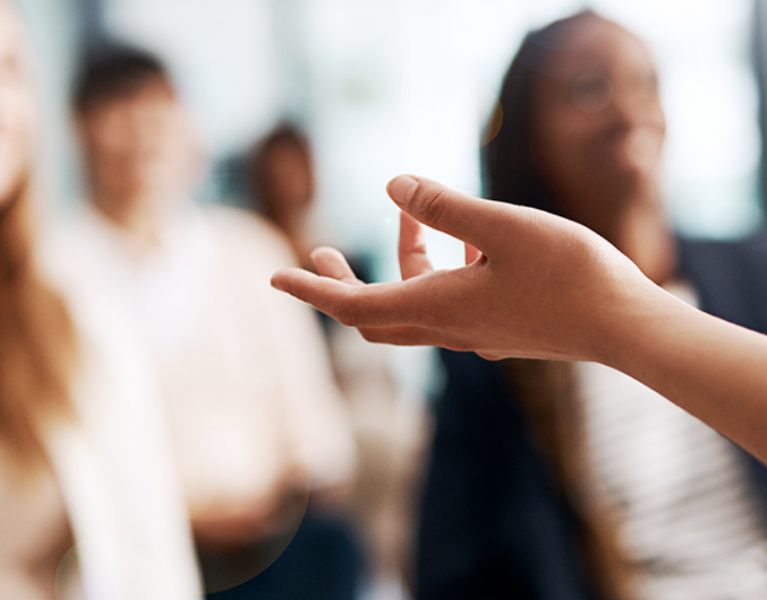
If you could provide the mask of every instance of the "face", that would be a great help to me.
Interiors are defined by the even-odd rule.
[[[24,177],[28,175],[34,149],[34,132],[36,125],[36,113],[27,61],[27,52],[23,26],[19,16],[8,2],[0,1],[0,206],[10,201]]]
[[[573,49],[559,52],[555,64],[548,64],[547,74],[538,77],[534,97],[534,138],[537,143],[535,154],[542,170],[560,196],[568,215],[605,235],[609,233],[599,220],[611,218],[625,207],[620,204],[642,196],[637,192],[655,180],[665,135],[665,122],[659,100],[656,73],[647,49],[641,41],[615,24],[604,21],[595,28],[593,22],[582,24],[597,32],[588,41]]]
[[[302,216],[311,204],[314,196],[314,182],[311,161],[303,147],[291,141],[284,141],[272,146],[264,165],[263,174],[265,195],[269,198],[271,214],[284,222]]]
[[[90,109],[80,117],[80,126],[89,174],[94,193],[110,202],[125,203],[129,209],[137,204],[159,215],[193,190],[200,170],[201,153],[191,117],[179,101],[169,83],[158,77],[147,80],[132,96],[110,100],[101,105]]]

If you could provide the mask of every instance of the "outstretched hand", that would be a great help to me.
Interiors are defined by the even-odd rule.
[[[632,300],[662,291],[641,274],[637,267],[602,238],[582,226],[539,210],[474,198],[425,179],[401,175],[389,184],[388,193],[401,209],[399,258],[403,282],[365,285],[357,279],[343,256],[336,250],[320,247],[312,256],[320,276],[296,268],[278,272],[272,279],[273,286],[315,306],[344,324],[359,328],[367,340],[400,345],[435,345],[457,350],[475,351],[487,358],[522,357],[534,358],[598,360],[607,349],[606,338],[616,333],[614,323],[627,321],[621,317],[636,308]],[[435,271],[428,258],[421,222],[465,242],[467,265],[459,269]]]
[[[296,269],[278,272],[272,283],[348,325],[356,326],[371,341],[413,345],[420,344],[475,351],[487,358],[519,357],[571,360],[593,360],[615,367],[651,387],[767,462],[767,370],[767,337],[719,320],[680,302],[645,278],[636,266],[601,237],[574,223],[536,210],[468,197],[429,180],[402,176],[390,183],[388,192],[402,210],[400,257],[403,282],[366,285],[357,280],[340,252],[321,248],[313,254],[320,276]],[[434,271],[428,260],[420,222],[467,242],[467,266],[452,270]]]

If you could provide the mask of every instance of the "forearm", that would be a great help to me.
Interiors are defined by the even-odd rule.
[[[599,361],[621,370],[649,386],[746,449],[767,463],[767,337],[723,321],[688,306],[658,289],[620,313],[610,334],[605,335],[605,349]]]

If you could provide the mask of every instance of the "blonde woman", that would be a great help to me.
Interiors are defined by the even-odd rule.
[[[157,412],[150,372],[142,366],[142,351],[132,339],[129,324],[104,301],[77,284],[76,270],[36,256],[32,211],[37,116],[30,77],[24,27],[14,7],[6,0],[0,1],[0,597],[27,600],[62,598],[199,598],[198,580],[182,503],[166,451],[162,416]]]

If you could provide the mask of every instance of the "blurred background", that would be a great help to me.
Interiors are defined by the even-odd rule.
[[[760,97],[767,89],[767,14],[763,0],[595,0],[587,4],[572,0],[17,0],[30,24],[46,121],[43,150],[49,180],[58,210],[65,211],[84,195],[71,123],[69,99],[78,61],[88,46],[106,38],[129,42],[158,54],[171,67],[183,96],[195,113],[210,159],[206,181],[199,195],[200,202],[243,205],[246,187],[241,167],[245,155],[280,122],[299,124],[311,138],[318,187],[311,220],[314,241],[333,245],[361,259],[373,280],[396,279],[397,210],[383,191],[388,180],[404,171],[426,176],[473,194],[481,194],[480,150],[483,129],[495,105],[503,74],[527,31],[588,6],[642,36],[649,44],[659,68],[662,102],[669,123],[663,182],[667,212],[678,231],[692,238],[736,239],[754,232],[762,226],[764,199]],[[400,349],[391,358],[403,401],[418,403],[436,393],[440,380],[428,350]],[[437,267],[457,266],[464,256],[460,243],[429,231],[430,252]]]
[[[480,190],[478,151],[481,130],[492,109],[501,78],[525,31],[586,6],[570,0],[244,0],[19,0],[32,28],[49,124],[46,129],[49,164],[59,199],[65,203],[78,196],[79,185],[68,133],[68,92],[77,56],[89,41],[105,35],[134,43],[156,52],[170,64],[187,99],[196,112],[213,161],[203,200],[237,202],[238,185],[228,165],[280,120],[294,119],[310,131],[319,169],[318,227],[337,245],[374,256],[377,278],[394,277],[392,241],[396,236],[395,210],[382,191],[387,180],[401,172],[420,173],[473,193]],[[761,0],[595,0],[588,5],[643,36],[652,46],[661,74],[661,89],[669,126],[666,164],[667,208],[681,231],[694,236],[726,238],[740,236],[756,228],[761,221],[759,99],[761,77],[753,59],[767,21],[759,19]],[[440,265],[454,264],[461,252],[435,236],[435,258]]]
[[[761,0],[595,0],[587,4],[576,0],[100,0],[18,0],[31,27],[47,118],[45,152],[52,185],[62,207],[79,197],[81,188],[69,124],[68,97],[78,56],[88,44],[108,36],[151,49],[168,62],[186,99],[196,113],[212,162],[200,199],[206,202],[243,203],[238,158],[281,120],[292,120],[310,132],[318,175],[318,192],[312,221],[319,241],[368,258],[373,279],[396,279],[397,210],[384,194],[385,183],[396,174],[412,171],[472,193],[480,193],[479,149],[482,129],[494,105],[501,79],[525,32],[588,5],[639,34],[650,44],[660,70],[662,98],[669,126],[665,160],[665,196],[671,218],[681,232],[692,237],[734,238],[753,232],[762,223],[760,93],[766,74],[759,71],[759,52],[767,23]],[[463,256],[459,244],[430,231],[431,252],[437,267],[455,266]],[[418,368],[404,368],[403,379],[416,389],[429,385]],[[406,351],[405,365],[422,364],[423,352]]]

